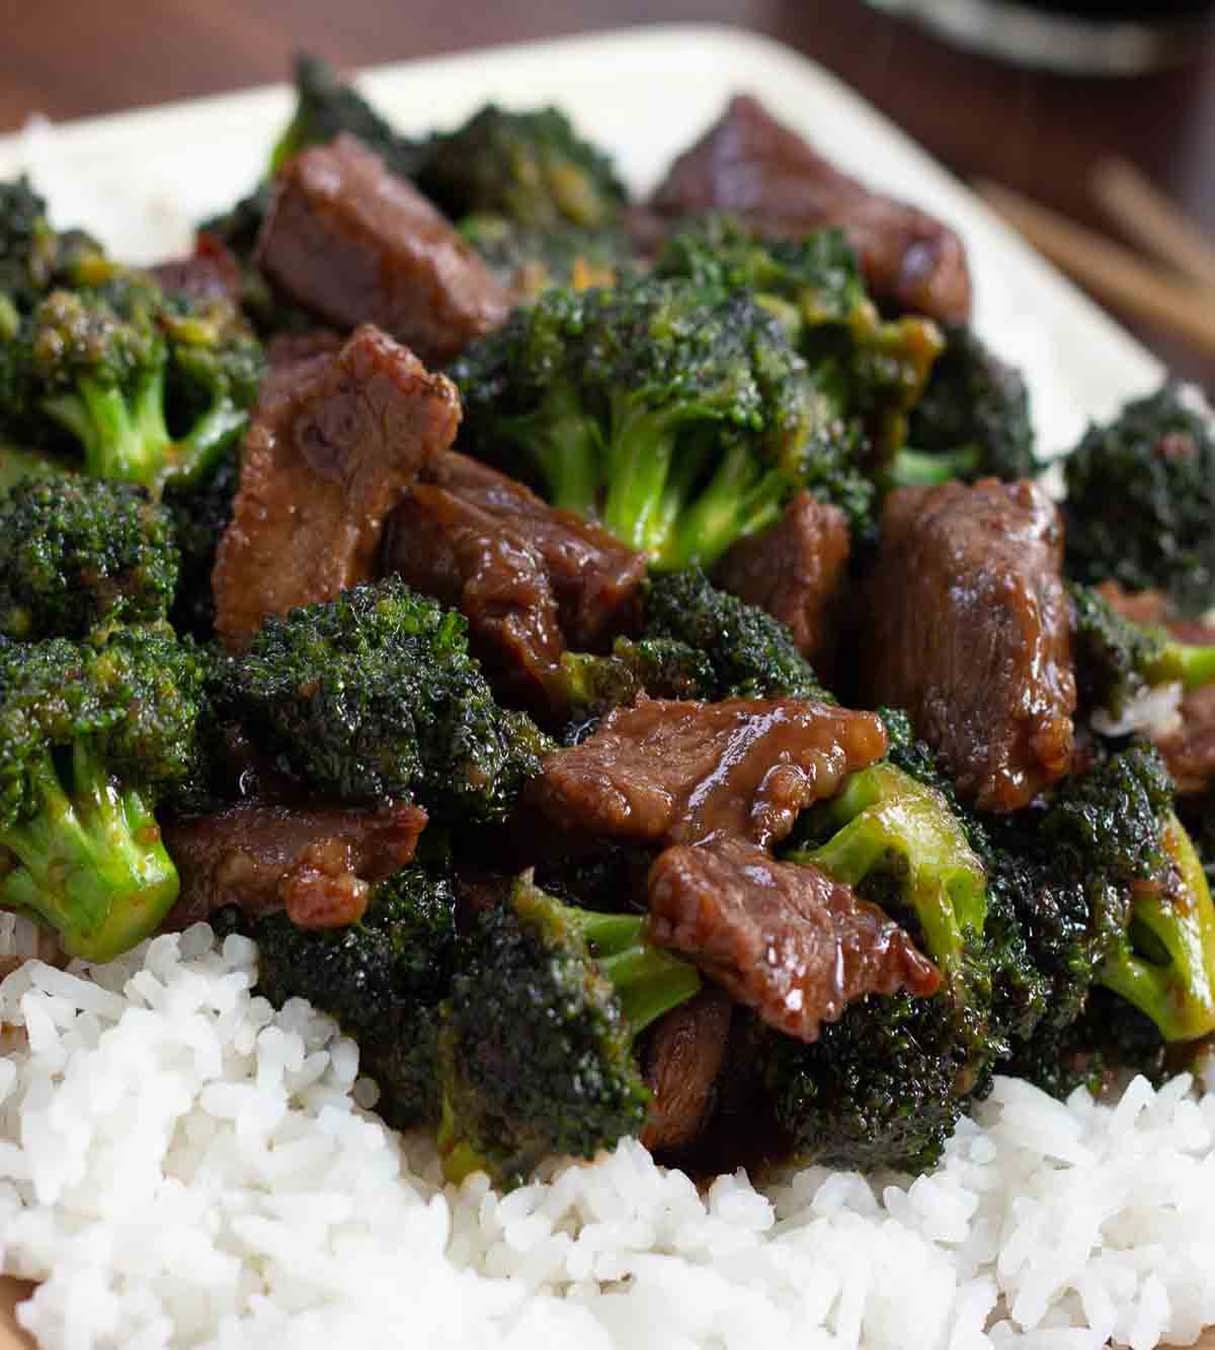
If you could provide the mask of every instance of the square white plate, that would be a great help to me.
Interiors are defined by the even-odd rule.
[[[713,121],[732,92],[751,92],[842,167],[874,186],[913,202],[949,221],[966,238],[975,282],[977,328],[995,349],[1023,368],[1030,384],[1043,449],[1057,451],[1072,444],[1088,418],[1108,417],[1127,397],[1150,390],[1163,374],[1155,359],[996,219],[970,192],[855,93],[811,61],[771,41],[735,29],[698,25],[643,28],[386,66],[364,73],[358,84],[385,115],[409,134],[456,123],[487,99],[524,108],[549,101],[563,107],[586,134],[616,154],[623,176],[641,193],[658,180],[669,160]],[[121,256],[142,262],[189,248],[191,222],[228,205],[258,180],[274,137],[290,115],[291,95],[283,85],[56,126],[37,124],[21,134],[0,139],[0,177],[26,169],[49,199],[57,223],[87,226]],[[948,91],[925,90],[926,97],[948,97]]]

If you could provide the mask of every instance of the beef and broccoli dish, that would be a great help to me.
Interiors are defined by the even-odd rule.
[[[389,1124],[432,1130],[449,1179],[481,1170],[511,1186],[552,1154],[588,1158],[627,1134],[695,1173],[797,1159],[861,1168],[928,1169],[961,1115],[1005,1073],[1060,1095],[1194,1062],[1215,1027],[1215,425],[1172,384],[1086,431],[1055,490],[1034,437],[1026,383],[973,331],[964,245],[945,224],[848,179],[750,97],[738,97],[645,201],[632,201],[610,161],[555,109],[483,108],[459,128],[407,138],[320,61],[297,64],[297,109],[248,197],[199,228],[194,255],[136,269],[57,220],[26,179],[0,185],[0,905],[48,929],[63,961],[106,962],[157,932],[202,921],[258,943],[260,991],[275,1004],[306,997],[354,1039]]]

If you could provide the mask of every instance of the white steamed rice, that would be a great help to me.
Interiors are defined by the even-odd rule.
[[[30,962],[0,984],[0,1022],[24,1026],[29,1046],[0,1060],[0,1259],[6,1272],[43,1281],[18,1316],[43,1345],[74,1350],[176,1346],[308,1350],[312,1346],[628,1350],[884,1348],[891,1350],[1095,1350],[1109,1339],[1144,1350],[1163,1341],[1189,1343],[1215,1316],[1215,1096],[1181,1077],[1157,1093],[1138,1079],[1113,1108],[1078,1095],[1065,1105],[1004,1078],[973,1120],[963,1122],[937,1171],[912,1183],[806,1169],[761,1192],[742,1174],[721,1177],[702,1195],[683,1174],[659,1168],[630,1140],[592,1165],[565,1165],[503,1198],[478,1178],[444,1190],[427,1142],[397,1137],[356,1104],[357,1052],[328,1019],[295,1000],[278,1013],[252,993],[256,949],[203,927],[160,938],[88,979]]]

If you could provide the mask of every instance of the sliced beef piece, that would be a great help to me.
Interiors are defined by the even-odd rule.
[[[1008,484],[986,479],[970,487],[955,482],[934,488],[906,488],[889,495],[883,511],[881,548],[870,586],[861,654],[863,680],[874,703],[905,707],[920,734],[945,760],[963,796],[985,810],[1008,812],[1025,806],[1040,790],[1067,774],[1071,763],[1076,687],[1071,661],[1068,607],[1061,577],[1062,529],[1056,508],[1040,488],[1028,482]]]
[[[1169,597],[1163,592],[1155,589],[1133,592],[1124,591],[1115,581],[1106,581],[1097,586],[1097,590],[1117,613],[1131,622],[1146,627],[1164,627],[1177,641],[1197,645],[1215,644],[1215,625],[1203,619],[1177,618]]]
[[[181,876],[181,893],[164,926],[182,928],[232,904],[254,914],[284,907],[294,922],[305,927],[338,926],[358,921],[366,907],[371,887],[411,861],[428,816],[413,804],[393,804],[370,810],[273,804],[249,799],[212,814],[169,821],[164,828],[164,840]]]
[[[697,1140],[712,1110],[715,1086],[725,1058],[733,1004],[721,989],[708,986],[695,997],[664,1015],[651,1032],[645,1056],[645,1079],[653,1095],[640,1140],[653,1152],[668,1153],[688,1148]]]
[[[798,813],[812,802],[834,795],[845,775],[868,765],[886,753],[886,732],[877,716],[810,700],[784,699],[734,699],[712,704],[689,701],[646,700],[608,714],[585,742],[551,754],[527,789],[527,798],[550,823],[570,833],[651,843],[696,842],[718,833],[736,834],[763,846],[787,836]]]
[[[850,549],[850,535],[846,516],[837,506],[819,501],[804,490],[792,500],[780,520],[764,532],[740,539],[720,562],[716,579],[724,588],[787,624],[800,651],[812,661],[830,653],[833,612],[845,578]]]
[[[270,279],[292,300],[336,326],[349,329],[362,322],[373,322],[416,350],[427,360],[442,364],[506,317],[511,297],[452,226],[410,183],[392,174],[381,159],[354,138],[344,134],[330,144],[309,148],[290,161],[275,185],[271,207],[258,241],[257,262]]]
[[[242,281],[239,263],[222,241],[203,232],[197,238],[194,253],[188,257],[171,259],[150,267],[149,272],[166,292],[183,294],[193,300],[205,302],[223,300],[239,306],[242,300]]]
[[[565,646],[558,620],[558,611],[543,561],[525,537],[504,521],[443,487],[418,483],[411,488],[391,518],[385,540],[385,563],[411,586],[462,612],[468,621],[472,648],[493,679],[529,708],[540,713],[551,705],[550,694]]]
[[[722,117],[695,145],[678,158],[652,198],[651,208],[669,219],[710,211],[729,212],[770,236],[791,236],[830,226],[842,228],[857,253],[870,290],[890,306],[954,323],[967,321],[972,291],[963,242],[949,227],[916,208],[869,190],[834,167],[797,135],[776,121],[754,97],[736,96]]]
[[[574,514],[553,509],[520,483],[471,458],[451,451],[431,457],[387,525],[382,556],[383,570],[400,574],[410,585],[460,609],[469,622],[474,650],[495,678],[535,712],[563,713],[557,677],[565,648],[604,650],[616,634],[636,628],[645,559]]]
[[[1215,685],[1207,685],[1186,694],[1181,701],[1179,726],[1156,738],[1156,743],[1163,755],[1180,793],[1187,795],[1204,793],[1215,784]]]
[[[468,456],[453,451],[430,460],[421,478],[452,491],[468,502],[509,523],[542,557],[558,606],[561,629],[571,649],[587,651],[606,650],[615,636],[634,630],[639,620],[640,588],[646,572],[646,560],[601,527],[572,512],[554,509],[521,483]]]
[[[735,999],[752,1008],[774,1029],[806,1041],[816,1040],[822,1023],[837,1020],[848,1003],[867,994],[891,995],[903,989],[917,996],[930,996],[940,985],[940,972],[915,947],[907,933],[877,908],[812,866],[777,862],[761,849],[725,836],[700,845],[670,847],[654,862],[649,879],[650,933],[656,942],[691,958]]]
[[[371,326],[359,328],[337,354],[312,355],[282,366],[265,381],[242,451],[240,480],[230,524],[220,542],[213,577],[217,632],[228,646],[240,646],[268,617],[304,603],[324,600],[374,575],[383,522],[427,459],[452,443],[459,420],[459,395],[445,376],[430,373],[412,353]]]

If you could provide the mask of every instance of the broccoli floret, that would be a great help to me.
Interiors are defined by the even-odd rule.
[[[309,146],[328,143],[344,133],[354,136],[383,159],[392,172],[406,179],[415,179],[426,145],[399,135],[381,115],[350,85],[342,82],[328,63],[313,55],[302,53],[295,58],[294,83],[297,103],[292,119],[280,137],[271,155],[270,172],[278,171],[292,156]]]
[[[565,653],[561,688],[567,705],[576,718],[599,715],[615,707],[631,705],[641,693],[658,698],[714,701],[734,697],[808,697],[832,700],[795,644],[787,626],[761,609],[714,587],[698,567],[678,572],[650,574],[644,589],[644,620],[639,638],[617,637],[610,654]]]
[[[669,239],[654,264],[658,275],[690,278],[705,288],[750,292],[780,320],[810,367],[817,386],[843,421],[854,421],[863,429],[873,467],[885,462],[905,439],[908,413],[920,397],[943,342],[933,321],[915,315],[884,321],[866,293],[855,255],[840,230],[822,230],[799,240],[764,240],[727,218],[711,216]]]
[[[100,625],[151,622],[165,618],[177,582],[178,562],[169,515],[138,488],[67,474],[24,479],[0,497],[0,635],[26,640],[48,637],[83,637]]]
[[[179,581],[170,616],[175,628],[203,640],[210,640],[214,634],[214,599],[211,579],[218,543],[231,518],[232,506],[240,475],[239,458],[234,448],[222,455],[210,473],[200,483],[188,488],[167,487],[162,502],[171,515],[180,561]]]
[[[1065,509],[1067,571],[1075,579],[1092,585],[1111,578],[1127,590],[1162,589],[1182,614],[1199,615],[1215,603],[1215,533],[1209,526],[1215,515],[1215,436],[1210,419],[1187,406],[1176,388],[1168,385],[1150,397],[1128,404],[1110,425],[1090,427],[1064,465],[1067,493]]]
[[[1077,1055],[1083,1043],[1076,1031],[1095,987],[1105,987],[1128,1001],[1155,1024],[1158,1037],[1168,1041],[1191,1041],[1215,1028],[1215,916],[1193,848],[1172,811],[1172,786],[1162,761],[1151,747],[1135,745],[1107,752],[1087,772],[1066,782],[1053,797],[1015,818],[988,822],[994,855],[990,885],[1021,929],[1031,962],[1047,984],[1044,1016],[1029,1035],[1014,1035],[1010,1070],[1060,1092],[1089,1079],[1093,1057]]]
[[[330,602],[307,605],[268,620],[244,653],[227,659],[219,681],[219,706],[314,790],[356,802],[418,794],[433,814],[452,819],[501,820],[524,782],[537,771],[547,740],[523,714],[499,708],[477,663],[468,654],[466,620],[393,578],[379,584],[354,587]]]
[[[56,232],[48,221],[45,201],[33,189],[27,178],[21,177],[0,185],[0,339],[11,339],[17,331],[19,316],[26,314],[49,289],[62,282],[71,282],[91,270],[101,259],[100,246],[81,231]]]
[[[840,429],[832,416],[821,417],[823,403],[777,321],[744,293],[724,295],[685,281],[629,280],[609,289],[549,290],[466,351],[452,368],[465,400],[465,445],[533,483],[556,505],[599,518],[617,537],[649,554],[664,570],[713,562],[736,538],[772,523],[795,490],[838,471]]]
[[[616,229],[589,229],[573,226],[543,229],[520,225],[502,215],[474,214],[459,222],[460,232],[476,249],[500,281],[519,297],[532,298],[551,287],[570,287],[576,290],[611,285],[621,269],[633,255],[624,232]]]
[[[644,638],[680,642],[705,656],[714,676],[712,689],[700,696],[712,699],[735,697],[799,697],[831,700],[810,665],[797,649],[787,626],[764,611],[712,585],[698,567],[678,572],[652,574],[647,583],[644,602]]]
[[[195,481],[242,432],[264,367],[261,348],[227,301],[194,302],[183,296],[167,297],[149,277],[112,269],[100,284],[51,290],[20,323],[14,339],[0,348],[0,433],[15,441],[71,450],[90,475],[134,482],[158,494],[167,481]]]
[[[865,1168],[877,1166],[922,1170],[934,1163],[969,1098],[986,1090],[991,1073],[1008,1048],[992,1015],[994,968],[1006,957],[988,914],[985,868],[943,791],[933,784],[934,769],[922,780],[887,760],[849,777],[840,794],[801,818],[788,860],[814,865],[888,909],[909,926],[943,973],[942,987],[931,999],[869,997],[849,1007],[838,1022],[824,1027],[818,1041],[807,1046],[783,1037],[773,1039],[764,1069],[777,1118],[797,1152],[832,1165]],[[909,754],[914,750],[908,738],[899,742]]]
[[[1186,690],[1194,689],[1215,680],[1215,644],[1188,644],[1172,638],[1165,630],[1143,627],[1120,616],[1098,592],[1088,587],[1071,584],[1069,590],[1072,613],[1073,653],[1081,706],[1101,710],[1117,721],[1132,702],[1150,688],[1177,681]]]
[[[577,135],[566,115],[554,107],[518,112],[488,104],[455,131],[434,136],[426,146],[414,175],[419,189],[453,220],[476,213],[496,215],[528,228],[550,230],[568,225],[597,230],[613,224],[628,198],[608,156]]]
[[[161,840],[154,810],[158,797],[188,781],[196,768],[196,729],[205,677],[202,655],[163,629],[118,629],[97,647],[54,638],[34,644],[0,643],[0,904],[54,927],[67,953],[93,962],[112,959],[154,931],[178,894],[178,876]]]
[[[486,1170],[500,1184],[518,1184],[545,1156],[562,1153],[587,1158],[642,1126],[649,1097],[634,1051],[634,1039],[649,1023],[696,993],[701,982],[694,966],[647,943],[642,916],[598,913],[561,903],[524,876],[516,882],[508,905],[484,915],[470,936],[445,1007],[439,1045],[444,1098],[439,1144],[447,1177],[457,1181],[475,1170]]]
[[[1036,457],[1028,391],[1019,371],[998,359],[967,326],[957,326],[947,329],[944,350],[933,369],[923,396],[912,411],[908,428],[909,446],[896,455],[890,475],[897,484],[934,484],[954,479],[973,481],[984,476],[1012,480],[1034,476],[1040,467]]]
[[[245,929],[259,943],[258,990],[278,1007],[290,997],[301,997],[337,1019],[344,1031],[359,1043],[362,1070],[379,1085],[378,1111],[395,1128],[438,1123],[440,1103],[437,1066],[438,1004],[448,993],[457,945],[454,891],[446,878],[412,865],[378,886],[361,921],[340,929],[302,929],[281,912],[263,917]]]

